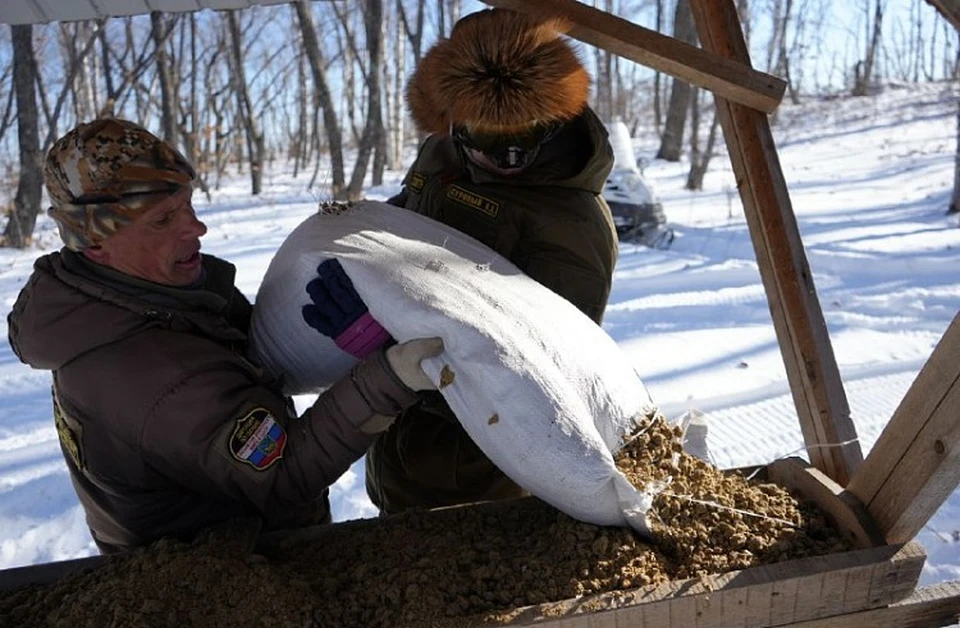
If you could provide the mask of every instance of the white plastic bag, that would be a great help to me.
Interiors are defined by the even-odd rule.
[[[440,390],[470,437],[504,473],[528,491],[575,518],[600,525],[630,525],[643,533],[652,496],[636,490],[614,466],[613,455],[638,419],[652,410],[651,398],[627,358],[606,332],[564,299],[525,275],[514,265],[474,239],[429,218],[382,203],[365,201],[339,212],[312,216],[296,228],[278,251],[265,276],[255,304],[252,331],[253,357],[285,375],[295,391],[323,389],[345,373],[354,361],[300,320],[300,307],[307,302],[305,286],[322,260],[337,258],[374,318],[398,341],[434,336],[443,337],[445,349],[441,355],[424,361],[424,369],[434,382],[440,382],[441,369],[448,368],[455,380]],[[341,355],[313,355],[334,350]]]

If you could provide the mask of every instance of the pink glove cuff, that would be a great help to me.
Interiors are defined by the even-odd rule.
[[[390,339],[390,335],[367,311],[339,335],[334,340],[335,344],[343,351],[357,358],[362,359],[377,349]]]

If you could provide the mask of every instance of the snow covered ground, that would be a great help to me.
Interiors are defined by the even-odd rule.
[[[876,97],[851,100],[808,101],[798,106],[782,105],[773,131],[862,448],[867,453],[960,306],[960,231],[957,218],[944,216],[953,185],[958,88],[956,84],[892,86]],[[715,157],[701,193],[683,191],[687,165],[652,162],[644,173],[657,188],[676,238],[668,251],[623,244],[604,327],[630,356],[658,404],[672,417],[694,408],[707,415],[710,449],[718,465],[728,467],[762,464],[786,455],[802,455],[803,443],[742,209],[726,155]],[[0,568],[80,557],[96,553],[61,458],[51,416],[48,374],[21,365],[5,342],[0,345]],[[305,189],[307,175],[294,180],[287,171],[269,171],[260,198],[249,197],[246,178],[239,176],[214,193],[211,203],[197,193],[196,207],[209,228],[203,251],[230,259],[239,267],[239,288],[252,298],[271,257],[286,235],[316,208],[324,193]],[[946,502],[919,537],[929,555],[920,583],[960,578],[960,495],[958,491]],[[35,247],[22,252],[0,249],[0,298],[4,323],[35,257],[60,246],[52,223],[45,217],[39,221]],[[334,486],[332,500],[337,521],[376,514],[364,492],[361,461]],[[398,189],[401,173],[389,173],[388,184],[368,191],[371,198],[384,198]],[[652,132],[634,140],[637,155],[651,159],[656,147]]]

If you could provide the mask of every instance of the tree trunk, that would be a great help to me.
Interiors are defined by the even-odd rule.
[[[20,167],[20,175],[13,208],[3,234],[3,245],[9,247],[24,248],[30,244],[37,217],[40,210],[43,179],[39,134],[37,105],[35,88],[38,72],[32,41],[32,25],[11,25],[13,52],[13,79],[16,92]]]
[[[783,12],[780,17],[778,41],[776,61],[773,71],[774,74],[784,79],[787,83],[787,91],[793,104],[799,104],[799,98],[791,75],[790,56],[787,43],[793,11],[793,4],[792,0],[785,0],[783,7]]]
[[[875,0],[872,33],[868,40],[864,61],[858,65],[852,96],[863,96],[867,95],[874,71],[876,57],[880,44],[882,29],[882,23],[886,0]]]
[[[600,119],[608,123],[614,119],[613,74],[613,53],[598,47],[595,56],[596,61],[595,100],[595,109]],[[613,0],[606,0],[601,8],[608,13],[613,13]]]
[[[251,195],[258,195],[262,190],[262,182],[265,150],[264,143],[264,137],[253,111],[244,69],[244,62],[242,50],[242,36],[235,10],[228,10],[227,15],[228,25],[231,36],[231,44],[233,63],[231,69],[234,75],[233,88],[236,94],[238,110],[237,116],[245,131],[246,144],[250,166],[251,186]]]
[[[701,118],[699,95],[699,90],[693,89],[691,100],[691,144],[690,169],[685,186],[686,190],[695,191],[703,190],[703,181],[710,162],[713,157],[719,123],[719,118],[716,114],[715,108],[713,108],[713,117],[705,148],[701,150],[700,146],[699,129]]]
[[[691,88],[690,84],[675,78],[672,82],[671,94],[661,145],[655,158],[673,162],[679,161],[682,149],[684,128],[690,103]],[[692,14],[688,0],[678,0],[676,8],[674,24],[674,38],[692,44],[696,44],[696,33]]]
[[[956,126],[957,136],[957,145],[955,153],[955,161],[954,184],[953,192],[950,204],[947,213],[952,214],[960,213],[960,102],[958,102]]]
[[[331,165],[331,197],[335,200],[347,200],[346,194],[341,132],[334,103],[324,74],[323,61],[312,19],[311,10],[307,0],[297,0],[294,4],[300,26],[304,49],[310,64],[323,115],[329,146]]]
[[[752,22],[750,18],[749,1],[747,0],[736,0],[736,8],[740,21],[744,36],[745,42],[749,48],[751,40]]]
[[[98,38],[101,26],[86,42],[78,54],[70,53],[70,61],[64,72],[64,81],[53,110],[49,111],[44,103],[44,111],[47,123],[48,133],[42,145],[44,151],[52,144],[59,134],[58,127],[61,112],[67,101],[67,97],[74,88],[74,82],[81,69],[81,65],[86,57],[93,48]],[[40,75],[37,71],[35,80],[40,81]],[[41,90],[41,101],[44,95]],[[76,41],[70,45],[80,43]],[[30,107],[36,107],[35,103]]]
[[[411,27],[403,5],[403,0],[397,0],[396,6],[399,13],[402,24],[412,48],[414,67],[418,66],[422,53],[422,46],[425,16],[425,8],[426,0],[418,0],[417,8],[416,27]]]
[[[160,87],[161,99],[160,105],[161,113],[161,130],[163,139],[177,147],[175,102],[176,98],[170,68],[170,63],[166,49],[166,42],[168,30],[172,30],[172,24],[166,23],[160,11],[152,11],[150,15],[151,23],[151,36],[154,42],[156,71]]]
[[[106,30],[104,26],[106,19],[105,17],[100,23],[99,37],[100,45],[101,62],[103,69],[104,83],[106,94],[105,102],[98,113],[98,117],[109,117],[114,116],[116,104],[117,91],[113,79],[113,64],[111,60],[109,44],[107,38]]]
[[[307,161],[307,151],[309,143],[308,124],[309,117],[307,112],[309,95],[306,86],[306,78],[305,57],[301,49],[297,56],[298,97],[297,102],[297,120],[295,136],[291,138],[292,142],[292,151],[294,158],[294,165],[293,178],[297,177],[302,166]]]
[[[348,200],[356,200],[362,197],[362,191],[364,180],[371,155],[374,150],[382,141],[383,127],[381,105],[381,88],[383,68],[383,32],[382,27],[383,7],[382,0],[367,0],[363,18],[366,32],[366,48],[369,54],[367,77],[367,110],[366,121],[358,148],[358,155],[347,191]]]
[[[654,127],[657,132],[660,132],[662,125],[661,97],[662,85],[662,74],[658,69],[654,76],[653,110],[654,118]],[[663,22],[664,0],[657,0],[656,5],[656,23],[655,30],[659,32],[662,30]]]
[[[405,80],[406,40],[404,34],[405,25],[403,16],[401,12],[402,7],[398,7],[396,29],[394,37],[392,98],[388,107],[390,124],[389,135],[388,167],[392,170],[403,170],[403,154],[405,130],[404,123],[405,102],[404,91]]]

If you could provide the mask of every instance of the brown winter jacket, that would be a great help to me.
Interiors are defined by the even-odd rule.
[[[236,516],[261,516],[269,529],[329,521],[327,490],[367,449],[374,437],[356,428],[375,415],[395,415],[417,397],[394,376],[381,352],[357,365],[351,373],[324,393],[313,407],[297,418],[291,403],[258,367],[244,358],[251,305],[233,285],[235,267],[214,257],[204,255],[205,283],[197,289],[176,289],[134,279],[87,261],[67,249],[39,258],[9,317],[9,340],[17,356],[31,367],[53,371],[55,417],[64,457],[95,541],[104,553],[126,549],[166,536],[188,537],[199,529]]]
[[[610,211],[600,194],[613,165],[613,155],[604,126],[588,108],[543,147],[533,164],[526,171],[507,177],[493,175],[465,159],[457,145],[447,136],[428,137],[405,179],[402,193],[389,201],[443,222],[477,239],[511,261],[532,278],[562,296],[599,324],[609,295],[619,247]],[[404,412],[366,455],[367,494],[383,512],[391,513],[413,508],[446,506],[482,500],[512,498],[523,492],[488,460],[464,431],[441,395],[433,391],[421,393],[421,401]]]

